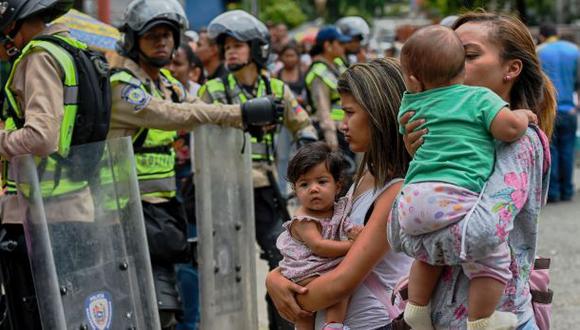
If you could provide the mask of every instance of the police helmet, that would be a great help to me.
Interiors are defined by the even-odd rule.
[[[119,29],[124,35],[123,40],[119,42],[118,47],[122,54],[134,58],[138,57],[137,42],[137,38],[156,26],[161,24],[168,25],[172,30],[174,39],[175,49],[179,46],[182,32],[186,30],[189,24],[181,4],[176,0],[133,0],[128,6],[124,13],[123,20],[123,24]]]
[[[352,38],[360,38],[361,44],[366,45],[368,42],[370,34],[370,30],[369,26],[366,21],[362,18],[357,16],[348,16],[340,19],[336,22],[336,26],[338,27],[342,34],[349,36]]]
[[[71,9],[74,3],[74,0],[6,0],[0,2],[0,31],[4,31],[11,23],[20,21],[27,18],[37,15],[43,18],[45,22],[49,22],[63,15]],[[19,31],[14,31],[12,37]]]
[[[249,43],[251,50],[251,56],[254,62],[260,67],[265,67],[267,63],[271,50],[270,43],[270,35],[266,26],[259,20],[245,11],[239,10],[232,10],[218,16],[211,21],[208,27],[208,36],[213,39],[223,48],[227,35],[240,41]]]

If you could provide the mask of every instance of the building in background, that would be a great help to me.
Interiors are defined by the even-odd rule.
[[[77,0],[77,8],[92,16],[100,19],[117,27],[121,25],[122,16],[125,9],[132,0]],[[226,4],[226,0],[179,0],[182,4],[188,17],[190,24],[190,29],[194,30],[198,30],[202,27],[204,27],[215,17],[225,10]],[[99,5],[101,9],[110,9],[104,13],[99,13]]]

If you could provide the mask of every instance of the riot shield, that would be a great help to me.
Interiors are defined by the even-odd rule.
[[[239,130],[211,125],[197,127],[194,133],[195,144],[194,159],[195,167],[196,213],[199,240],[198,245],[200,280],[201,329],[226,329],[253,330],[258,328],[255,267],[255,240],[253,198],[251,151],[248,144],[249,136],[245,138]]]
[[[24,225],[27,244],[43,329],[160,329],[159,321],[136,174],[131,141],[129,137],[72,147],[67,157],[53,155],[43,158],[28,156],[17,157],[11,160],[11,176],[15,178],[21,205],[27,209]]]

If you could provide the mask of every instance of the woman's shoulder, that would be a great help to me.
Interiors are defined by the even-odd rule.
[[[528,128],[523,136],[515,142],[513,144],[513,148],[517,155],[518,159],[529,159],[531,165],[541,165],[542,173],[547,173],[550,167],[551,162],[550,151],[550,146],[548,137],[545,134],[538,126],[534,125]]]
[[[401,184],[404,182],[404,178],[402,178],[396,177],[398,178],[393,178],[389,180],[380,188],[375,190],[374,197],[377,198],[387,191],[390,189],[388,188],[394,188],[397,184]]]

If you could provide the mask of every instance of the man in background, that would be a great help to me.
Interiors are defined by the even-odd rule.
[[[552,159],[550,185],[548,195],[548,202],[568,201],[572,199],[574,192],[573,180],[576,132],[577,128],[577,113],[578,105],[574,100],[574,93],[580,91],[580,67],[579,62],[580,52],[577,46],[570,42],[559,39],[556,26],[552,24],[543,24],[540,28],[540,40],[542,44],[537,48],[543,71],[549,76],[557,91],[557,115],[550,149]]]

